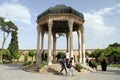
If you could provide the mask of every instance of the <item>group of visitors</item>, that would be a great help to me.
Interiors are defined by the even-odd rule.
[[[97,66],[94,61],[90,60],[88,60],[89,67],[90,67],[97,70]]]
[[[106,71],[107,69],[107,63],[106,59],[102,59],[100,62],[101,67],[102,71]],[[95,62],[89,59],[88,62],[89,67],[93,68],[94,70],[94,68],[97,69],[97,66]]]
[[[65,70],[66,76],[69,76],[71,74],[73,76],[74,76],[73,72],[74,74],[73,62],[72,64],[73,60],[73,56],[71,59],[67,50],[63,58],[64,59],[59,59],[59,56],[61,55],[56,56],[58,57],[57,62],[59,62],[61,65],[61,69],[59,73],[61,75],[63,70]],[[87,57],[86,60],[86,61],[91,68],[93,68],[97,69],[97,67],[94,62]],[[101,65],[102,71],[106,71],[107,65],[107,63],[105,59],[104,58],[101,62]],[[42,63],[47,61],[47,55],[43,49],[41,52]]]
[[[74,68],[73,70],[73,63],[72,65],[73,58],[69,59],[69,55],[68,51],[67,51],[64,58],[58,62],[61,64],[61,69],[59,73],[61,75],[63,70],[65,70],[66,76],[69,76],[71,72],[72,77],[73,76],[74,76],[73,72]],[[68,72],[67,70],[68,68]]]

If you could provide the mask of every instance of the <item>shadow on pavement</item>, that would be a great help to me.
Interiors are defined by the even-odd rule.
[[[2,64],[2,66],[8,66],[8,70],[22,70],[22,63],[10,63],[8,64]],[[10,67],[10,68],[9,69],[9,67]],[[7,69],[7,68],[6,67],[6,69]]]
[[[115,67],[110,67],[105,71],[100,70],[94,73],[106,74],[111,75],[109,74],[114,75],[120,75],[120,69]]]

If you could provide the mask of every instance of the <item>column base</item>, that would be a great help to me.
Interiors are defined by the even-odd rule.
[[[52,65],[52,62],[48,62],[48,65]]]
[[[82,63],[82,60],[80,59],[79,58],[79,63],[83,64]]]

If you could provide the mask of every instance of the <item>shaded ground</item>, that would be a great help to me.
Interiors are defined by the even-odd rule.
[[[41,73],[36,73],[26,72],[22,70],[22,64],[13,63],[11,64],[0,64],[0,80],[120,80],[120,69],[111,67],[108,67],[108,70],[104,72],[105,71],[99,71],[87,73],[81,73],[75,72],[75,76],[71,77],[72,76],[65,77],[67,76],[53,75],[55,74],[48,72],[50,73],[43,73],[45,74]]]

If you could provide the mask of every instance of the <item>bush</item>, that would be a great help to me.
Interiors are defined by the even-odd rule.
[[[33,63],[30,61],[26,62],[25,63],[24,61],[23,66],[25,66],[25,68],[27,68]]]
[[[18,61],[21,55],[18,50],[16,51],[15,52],[13,55],[15,60],[16,58],[17,60]]]
[[[34,50],[30,50],[28,54],[32,59],[33,62],[33,56],[34,58],[35,54]]]
[[[9,50],[8,49],[4,49],[2,53],[1,54],[3,55],[3,59],[8,60],[10,60],[11,55]]]
[[[40,69],[41,69],[45,67],[46,65],[45,61],[44,63],[43,63],[37,68]]]
[[[32,61],[28,61],[28,65],[32,64]]]
[[[23,66],[27,66],[28,64],[28,62],[24,62],[23,65]]]
[[[29,57],[27,53],[24,58],[24,62],[28,62],[28,57]]]
[[[79,64],[77,64],[75,65],[76,71],[77,69],[80,73],[81,69],[83,69],[83,67]]]
[[[63,59],[65,57],[65,53],[61,52],[58,52],[57,56],[59,59]]]

